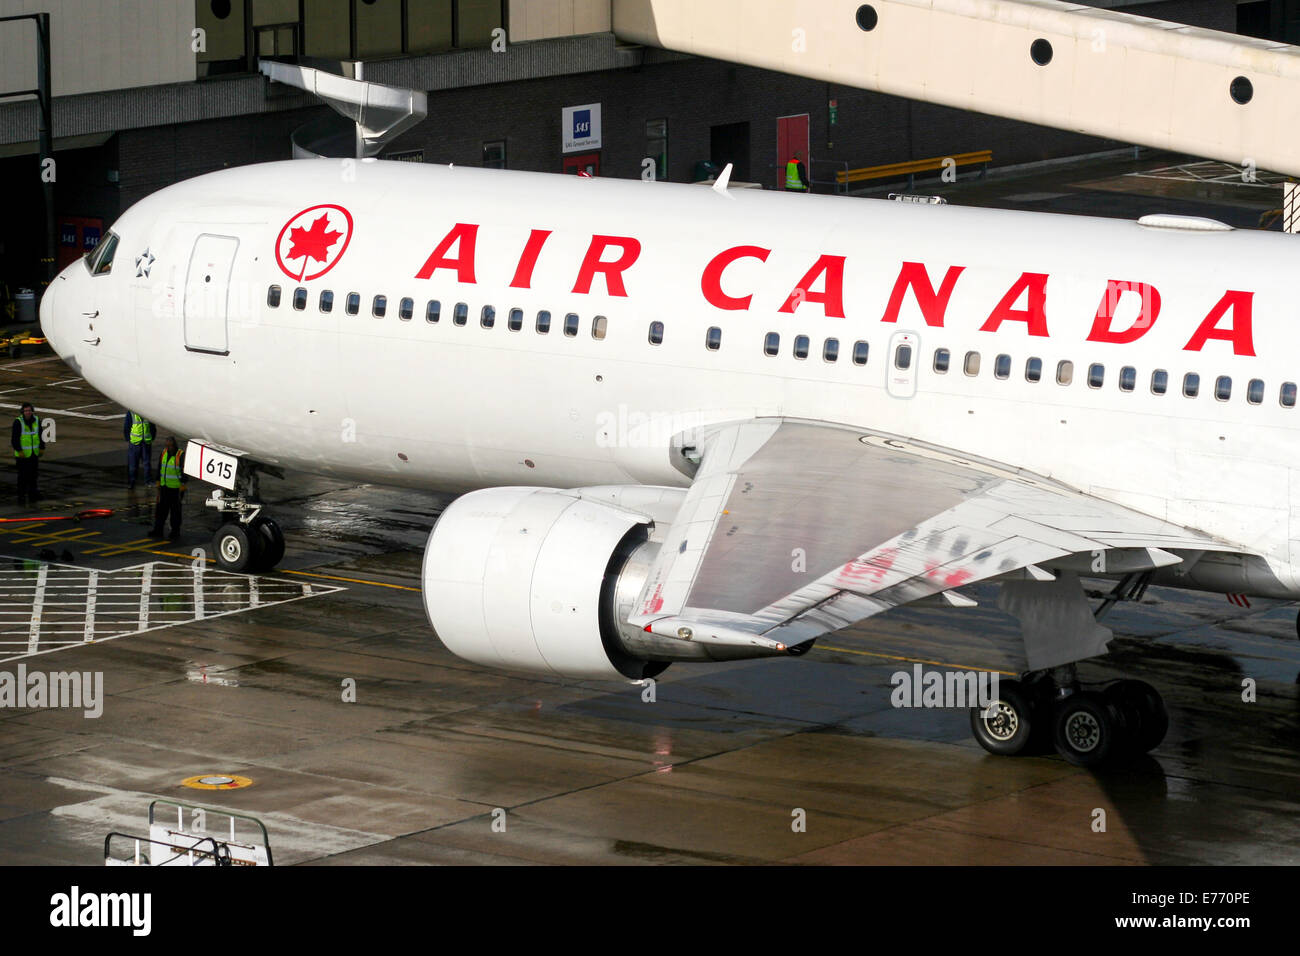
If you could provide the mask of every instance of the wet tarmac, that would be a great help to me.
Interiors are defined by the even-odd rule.
[[[46,352],[0,363],[0,403],[30,400],[58,423],[57,437],[41,466],[43,504],[20,510],[6,487],[0,518],[68,515],[87,508],[114,508],[108,519],[0,524],[0,681],[19,670],[103,673],[102,709],[0,706],[0,864],[100,864],[108,832],[141,833],[151,799],[179,800],[251,814],[266,823],[277,864],[755,863],[1212,864],[1300,862],[1300,655],[1295,606],[1262,601],[1244,609],[1219,596],[1152,589],[1139,605],[1120,605],[1106,620],[1116,633],[1111,654],[1080,669],[1084,680],[1137,676],[1160,688],[1171,713],[1170,735],[1149,758],[1104,771],[1083,771],[1056,757],[990,757],[972,741],[965,710],[893,707],[891,675],[914,666],[1015,671],[1023,667],[1015,624],[994,608],[994,588],[975,589],[980,608],[900,610],[825,638],[803,659],[669,668],[649,694],[639,686],[515,677],[466,664],[442,649],[427,624],[418,592],[422,548],[444,498],[293,474],[262,487],[289,540],[285,561],[255,582],[223,579],[199,555],[215,524],[195,483],[177,543],[150,540],[151,494],[127,491],[120,412]],[[1030,180],[990,180],[977,186],[982,201],[1054,191],[1090,204],[1104,201],[1095,191],[1066,184],[1049,188],[1039,173]],[[188,790],[181,781],[202,774],[239,775],[253,782],[240,790]],[[1115,178],[1125,171],[1095,164],[1075,170],[1073,183]],[[32,623],[38,592],[51,605]]]

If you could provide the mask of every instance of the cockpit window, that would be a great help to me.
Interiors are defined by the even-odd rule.
[[[89,255],[86,260],[88,268],[93,275],[104,275],[110,272],[119,237],[110,231]]]

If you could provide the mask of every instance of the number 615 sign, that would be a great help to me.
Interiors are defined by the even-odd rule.
[[[230,490],[235,489],[239,458],[222,452],[196,441],[190,440],[187,446],[184,467],[185,474]]]

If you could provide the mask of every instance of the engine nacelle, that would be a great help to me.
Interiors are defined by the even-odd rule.
[[[529,487],[483,489],[460,497],[444,510],[430,535],[423,563],[423,595],[426,612],[439,638],[455,655],[482,665],[586,679],[639,679],[660,674],[668,663],[644,660],[628,652],[617,608],[641,589],[629,572],[647,567],[654,548],[647,541],[649,517],[581,496],[575,492]],[[628,564],[634,552],[640,560]]]

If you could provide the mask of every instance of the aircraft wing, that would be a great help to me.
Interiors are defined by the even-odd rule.
[[[946,450],[871,431],[786,419],[760,419],[705,428],[695,437],[700,467],[650,572],[630,622],[655,634],[712,643],[792,647],[896,606],[941,595],[952,605],[972,605],[952,589],[999,576],[1050,582],[1058,573],[1038,567],[1048,561],[1087,572],[1109,559],[1109,570],[1155,568],[1182,562],[1171,550],[1240,551],[1229,544],[1035,476]]]

